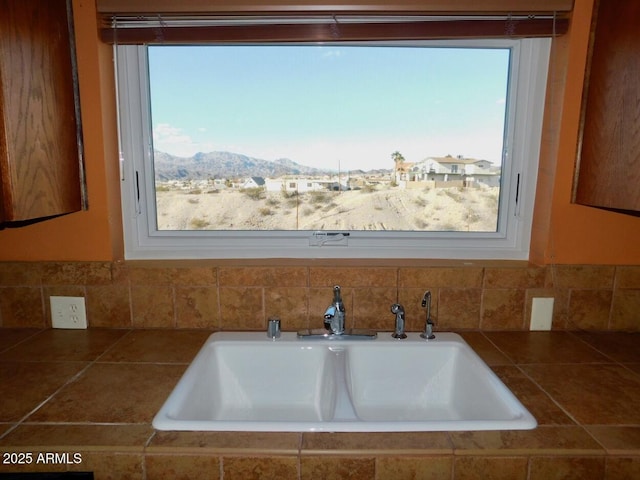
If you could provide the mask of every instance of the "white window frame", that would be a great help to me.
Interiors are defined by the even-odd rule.
[[[148,69],[145,46],[125,45],[115,46],[121,158],[121,195],[126,259],[263,258],[403,258],[528,260],[533,211],[551,38],[512,40],[486,40],[426,41],[419,44],[435,46],[499,47],[512,49],[506,121],[507,131],[503,156],[498,225],[497,232],[454,232],[350,231],[348,237],[338,233],[326,237],[309,231],[159,231],[156,227],[155,194],[154,187]]]

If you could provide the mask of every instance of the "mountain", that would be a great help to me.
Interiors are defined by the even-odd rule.
[[[320,175],[336,173],[335,171],[318,169],[299,164],[289,159],[278,159],[274,161],[259,159],[236,153],[217,151],[206,153],[200,152],[189,158],[174,156],[164,152],[154,151],[155,179],[161,181],[174,180],[195,180],[213,178],[243,178],[252,176],[265,177],[278,177],[284,175]]]

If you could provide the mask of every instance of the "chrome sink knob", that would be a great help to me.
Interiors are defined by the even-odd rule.
[[[280,337],[281,333],[281,322],[280,318],[276,317],[270,317],[268,320],[267,332],[267,336],[272,339],[276,339]]]

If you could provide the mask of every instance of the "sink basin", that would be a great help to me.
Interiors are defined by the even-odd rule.
[[[167,402],[166,408],[155,419],[158,428],[197,430],[235,430],[234,426],[263,421],[301,423],[325,422],[332,418],[332,401],[335,391],[335,382],[332,375],[330,350],[318,348],[306,348],[294,342],[275,343],[266,341],[265,335],[220,333],[212,335],[185,374]]]
[[[388,332],[380,332],[376,340],[309,340],[297,338],[296,334],[286,332],[277,340],[268,339],[264,333],[248,332],[219,332],[210,336],[154,419],[153,425],[158,430],[239,431],[420,431],[530,429],[537,425],[534,418],[458,334],[439,332],[435,340],[425,341],[413,332],[404,340],[393,339]]]

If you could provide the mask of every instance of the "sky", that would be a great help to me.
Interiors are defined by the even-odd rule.
[[[504,49],[337,46],[333,45],[280,46],[167,46],[149,47],[149,67],[154,148],[178,156],[191,156],[198,152],[229,151],[267,160],[287,158],[304,165],[342,171],[393,167],[392,153],[399,151],[408,162],[417,162],[431,156],[459,155],[500,163],[503,137],[509,61],[509,51]]]

